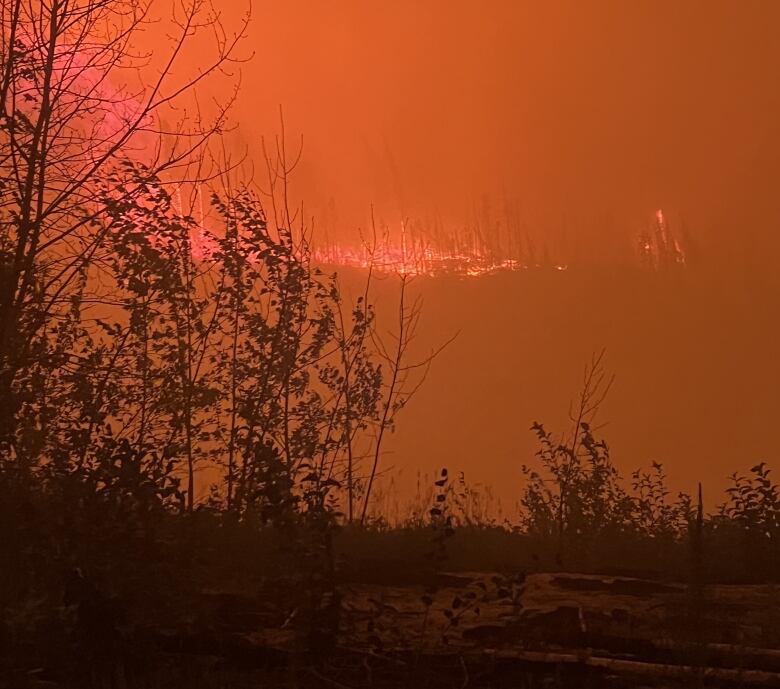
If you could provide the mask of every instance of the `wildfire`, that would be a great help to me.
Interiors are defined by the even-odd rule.
[[[545,267],[540,264],[534,264],[512,257],[463,252],[447,251],[436,247],[415,245],[411,247],[386,242],[374,249],[367,246],[356,247],[334,244],[320,248],[315,248],[312,252],[312,261],[322,264],[363,269],[372,268],[380,272],[417,276],[439,276],[448,275],[464,277],[478,277],[505,271],[519,271]],[[554,264],[548,267],[561,271],[566,270],[568,266],[561,264]]]
[[[681,241],[671,230],[663,210],[659,209],[655,213],[653,226],[647,231],[640,233],[638,244],[638,253],[641,264],[654,270],[668,269],[677,266],[685,266],[687,259]]]
[[[371,268],[380,272],[429,277],[448,275],[469,278],[510,271],[515,272],[538,268],[547,268],[562,271],[567,269],[566,265],[550,260],[546,247],[540,254],[530,241],[523,242],[509,233],[496,228],[491,232],[483,232],[477,227],[466,227],[458,231],[446,231],[439,227],[426,231],[403,222],[397,235],[386,232],[381,241],[347,244],[325,240],[322,244],[314,244],[311,249],[313,261],[320,264],[365,269]]]
[[[312,264],[337,268],[370,269],[382,273],[412,276],[476,278],[503,272],[518,272],[534,270],[552,270],[560,272],[568,270],[568,264],[551,260],[546,248],[537,252],[530,240],[523,245],[517,244],[510,253],[507,242],[492,244],[471,234],[467,230],[447,235],[439,234],[432,239],[403,225],[395,238],[387,232],[380,241],[357,243],[326,241],[318,243],[309,237],[305,243],[308,258]],[[654,271],[686,266],[687,258],[681,241],[672,230],[663,211],[659,209],[654,213],[651,228],[637,236],[636,257],[640,265]],[[216,249],[212,235],[206,231],[202,196],[199,191],[195,200],[195,215],[199,216],[191,230],[190,249],[194,257],[200,260],[207,259]],[[181,192],[175,192],[173,202],[174,210],[184,216]]]
[[[414,232],[403,223],[397,237],[386,235],[379,244],[352,245],[328,241],[312,247],[312,260],[318,264],[366,269],[370,267],[380,272],[434,277],[446,275],[469,278],[504,272],[518,272],[536,269],[567,270],[568,264],[551,259],[546,247],[539,252],[530,240],[522,242],[508,233],[495,230],[491,233],[466,228],[458,232],[444,233],[440,229],[432,233]],[[638,235],[637,252],[640,265],[654,271],[686,266],[687,259],[682,240],[672,231],[663,209],[654,213],[651,229]]]

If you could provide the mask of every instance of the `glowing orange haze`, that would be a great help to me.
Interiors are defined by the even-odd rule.
[[[498,207],[505,195],[518,201],[526,226],[545,233],[596,236],[637,228],[658,208],[681,214],[693,231],[723,239],[735,226],[763,239],[780,219],[780,205],[773,202],[780,143],[776,125],[780,111],[780,92],[775,85],[780,53],[773,29],[780,20],[780,6],[772,2],[689,2],[527,2],[515,0],[399,0],[384,2],[290,0],[255,2],[249,47],[257,54],[243,70],[242,92],[233,119],[241,127],[237,137],[257,155],[260,134],[271,135],[278,129],[278,104],[283,104],[290,140],[303,133],[305,146],[295,188],[322,223],[331,197],[335,201],[336,223],[348,233],[358,224],[365,226],[372,202],[380,218],[395,226],[404,216],[441,215],[444,221],[462,223],[485,192]],[[244,7],[243,0],[231,0],[219,6]]]
[[[306,144],[293,189],[329,236],[354,242],[373,205],[380,221],[397,228],[405,218],[433,218],[452,228],[481,212],[499,220],[510,205],[523,230],[578,259],[582,269],[520,281],[498,276],[478,285],[431,281],[417,283],[428,302],[421,349],[460,329],[461,337],[441,356],[426,387],[400,420],[393,462],[402,466],[465,468],[474,479],[496,483],[505,497],[516,493],[517,464],[529,458],[532,445],[525,430],[534,418],[563,423],[567,401],[578,385],[580,369],[591,353],[606,345],[618,382],[604,412],[619,463],[626,469],[653,459],[666,460],[675,483],[689,488],[694,477],[721,488],[725,474],[765,457],[780,467],[773,441],[780,370],[776,354],[778,290],[773,276],[780,247],[780,203],[776,203],[780,153],[780,43],[776,39],[780,5],[757,0],[700,2],[394,0],[390,2],[288,0],[255,2],[248,48],[257,54],[242,70],[242,90],[232,118],[239,128],[230,137],[237,151],[246,145],[261,180],[259,137],[276,133],[281,103],[291,143],[301,133]],[[673,278],[630,277],[610,266],[611,254],[643,228],[658,208],[667,209],[673,227],[684,227],[696,241],[699,264]],[[230,24],[245,6],[243,0],[219,2]],[[588,269],[601,257],[608,267]]]

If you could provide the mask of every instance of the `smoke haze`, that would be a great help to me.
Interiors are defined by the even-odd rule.
[[[321,215],[332,198],[346,233],[365,220],[372,203],[385,221],[436,213],[449,222],[461,222],[483,194],[517,199],[529,227],[553,233],[566,224],[571,232],[594,233],[606,223],[631,231],[659,206],[680,215],[695,232],[716,244],[735,233],[764,243],[779,218],[774,189],[780,153],[777,123],[780,112],[780,93],[776,87],[780,50],[773,31],[780,19],[780,6],[764,2],[532,2],[443,0],[380,2],[290,0],[284,3],[256,2],[248,45],[257,55],[243,70],[243,86],[234,115],[242,138],[256,157],[260,134],[271,135],[278,129],[278,104],[282,104],[290,138],[304,135],[305,148],[295,187],[313,214]]]
[[[629,243],[660,207],[696,241],[698,265],[677,281],[631,277],[608,267],[570,271],[565,278],[495,277],[478,284],[423,281],[415,286],[427,299],[421,351],[460,330],[461,336],[437,361],[428,384],[399,421],[393,462],[410,470],[445,464],[466,469],[480,480],[499,483],[533,450],[526,429],[535,418],[561,423],[590,353],[605,346],[618,380],[604,415],[612,421],[608,431],[625,470],[653,459],[667,460],[673,480],[689,489],[696,476],[722,486],[726,471],[770,455],[779,374],[775,356],[777,291],[774,278],[780,211],[776,190],[780,160],[780,92],[778,88],[780,4],[765,2],[544,2],[440,0],[379,2],[290,0],[255,3],[248,47],[257,54],[242,70],[242,87],[234,113],[236,146],[246,146],[260,177],[260,137],[277,133],[281,104],[290,143],[303,134],[304,152],[294,180],[295,196],[305,200],[309,214],[343,238],[352,238],[367,224],[370,206],[390,226],[404,218],[437,217],[446,224],[462,224],[486,198],[500,217],[501,204],[511,198],[529,232],[554,245],[566,241],[587,262],[612,253],[615,238]],[[237,16],[244,3],[233,0],[227,5]]]

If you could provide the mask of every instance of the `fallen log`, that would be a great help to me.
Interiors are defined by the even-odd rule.
[[[700,677],[704,680],[712,680],[722,683],[771,687],[780,687],[780,673],[758,670],[751,670],[731,668],[707,667],[700,668],[690,665],[661,664],[632,660],[619,659],[588,654],[584,652],[575,653],[534,651],[520,651],[500,650],[489,654],[494,658],[504,660],[515,660],[526,663],[565,665],[577,665],[604,670],[616,674],[663,680],[689,680]]]

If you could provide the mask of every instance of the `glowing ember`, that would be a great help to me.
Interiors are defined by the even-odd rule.
[[[465,277],[477,277],[504,271],[518,271],[544,267],[540,264],[527,262],[517,258],[479,253],[449,252],[436,247],[415,245],[406,247],[388,242],[374,249],[350,247],[342,245],[332,245],[322,248],[315,248],[312,252],[312,261],[320,264],[365,269],[372,268],[380,272],[427,276],[451,275]],[[548,267],[561,271],[567,269],[566,265],[554,264]]]
[[[654,270],[666,269],[676,266],[686,266],[686,256],[681,242],[670,228],[663,210],[659,209],[655,214],[655,221],[652,228],[640,234],[638,245],[639,260],[642,264]]]
[[[396,237],[387,232],[380,242],[358,244],[330,243],[326,240],[321,244],[314,242],[312,246],[312,260],[318,264],[366,269],[371,268],[380,272],[407,275],[476,277],[502,272],[544,268],[566,270],[567,266],[550,260],[545,249],[539,256],[531,242],[522,243],[505,228],[495,227],[486,232],[477,226],[465,227],[459,230],[446,230],[441,227],[430,228],[427,232],[416,226],[402,223]]]

